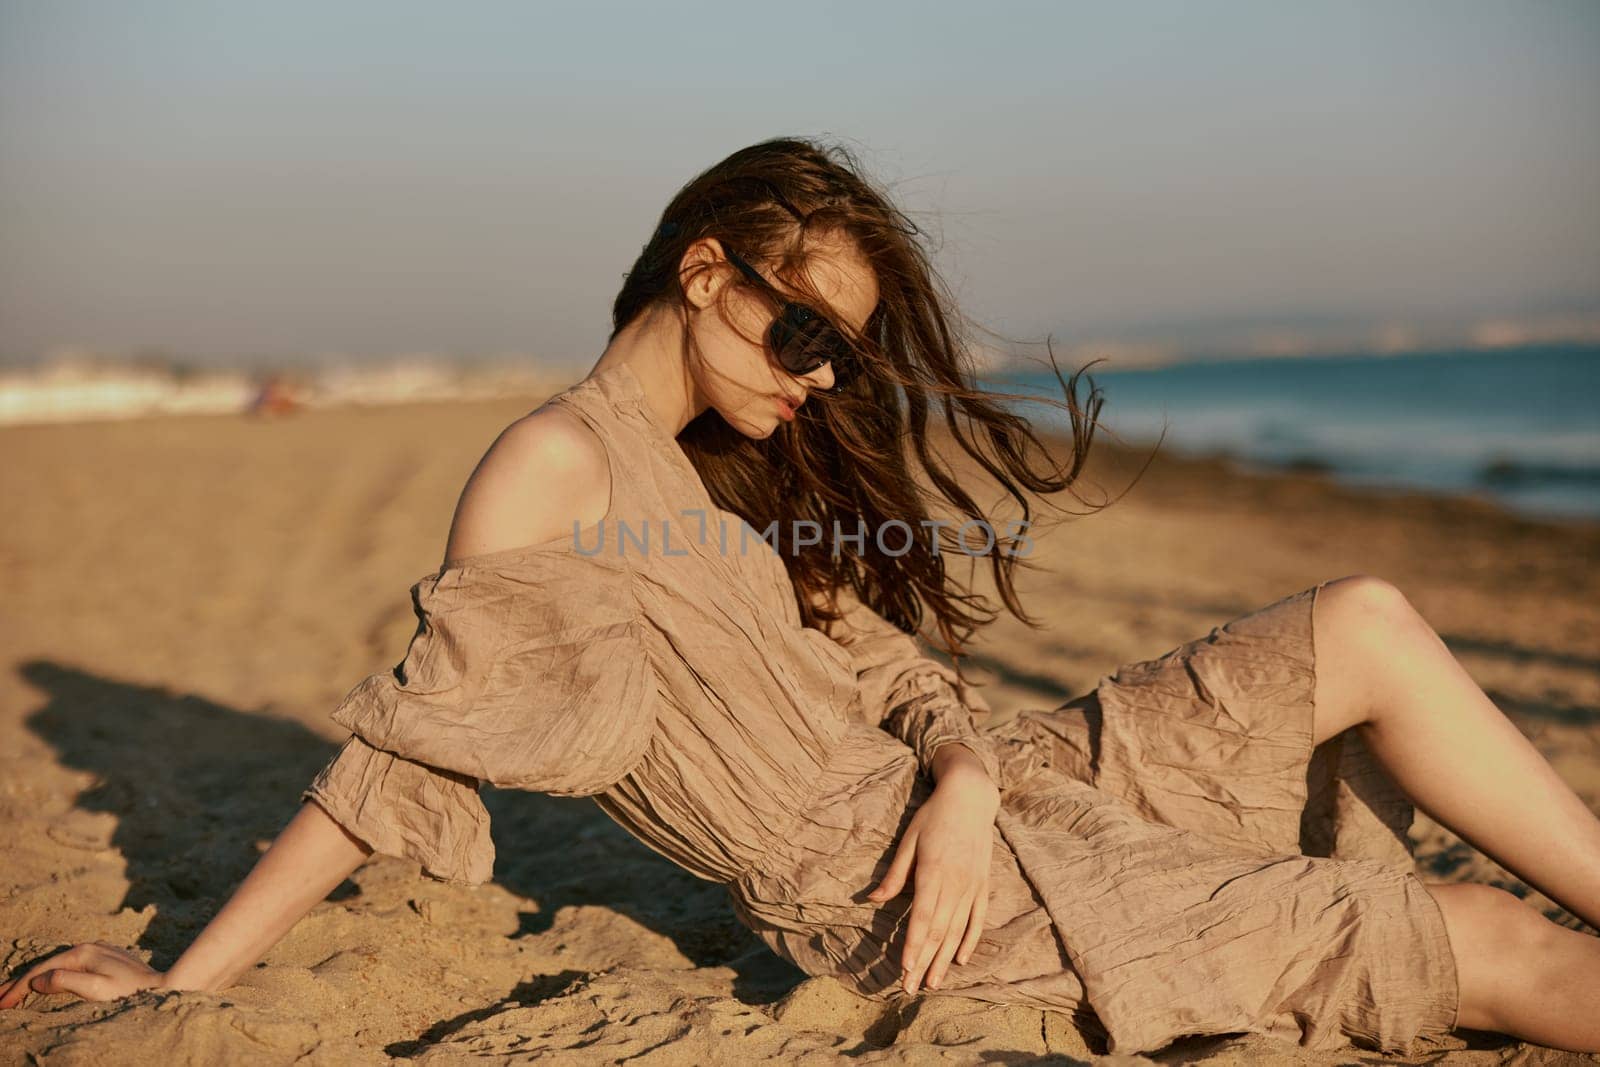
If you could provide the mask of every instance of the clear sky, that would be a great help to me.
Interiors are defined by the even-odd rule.
[[[1600,312],[1600,4],[1593,0],[1075,3],[652,3],[18,2],[0,1],[0,357],[31,358],[55,346],[152,347],[193,355],[524,351],[568,360],[599,355],[615,290],[667,198],[689,177],[738,147],[781,133],[844,139],[940,237],[939,261],[967,310],[1017,338],[1192,336],[1237,324],[1288,334],[1344,323],[1484,320]]]

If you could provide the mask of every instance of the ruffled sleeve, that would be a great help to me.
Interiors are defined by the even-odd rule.
[[[836,605],[844,617],[830,625],[829,635],[849,654],[858,681],[854,712],[878,724],[913,749],[923,770],[931,775],[932,757],[938,746],[951,742],[964,744],[978,756],[993,781],[1000,783],[998,761],[991,742],[978,728],[992,716],[992,709],[975,688],[962,682],[955,671],[924,652],[917,636],[904,632],[859,600],[851,590],[840,588]]]
[[[570,797],[600,793],[622,779],[641,759],[651,741],[656,717],[656,677],[642,640],[643,624],[626,567],[608,566],[601,557],[535,556],[509,562],[458,565],[420,579],[410,590],[418,624],[402,662],[357,684],[331,714],[354,735],[304,793],[377,851],[417,859],[432,878],[477,884],[490,878],[493,859],[487,814],[478,795],[482,783]]]
[[[301,795],[301,801],[315,801],[328,815],[376,852],[418,861],[424,874],[437,881],[477,886],[491,880],[496,852],[489,830],[489,815],[480,798],[479,780],[409,761],[373,747],[353,734]]]

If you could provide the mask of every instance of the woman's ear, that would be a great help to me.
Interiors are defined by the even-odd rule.
[[[686,250],[680,262],[679,275],[680,285],[690,302],[698,309],[709,307],[716,299],[721,286],[726,283],[727,271],[720,268],[728,265],[720,244],[716,238],[706,237],[693,242]]]

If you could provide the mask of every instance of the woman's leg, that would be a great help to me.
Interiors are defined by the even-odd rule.
[[[1440,906],[1456,962],[1459,991],[1457,1026],[1503,1033],[1550,1047],[1581,1052],[1600,1051],[1600,952],[1600,939],[1553,923],[1510,892],[1482,884],[1423,884]]]
[[[1374,755],[1420,809],[1591,926],[1600,927],[1600,822],[1514,724],[1492,703],[1431,628],[1394,586],[1373,576],[1355,575],[1327,582],[1318,592],[1312,608],[1316,663],[1314,734],[1316,744],[1350,727],[1358,729]]]

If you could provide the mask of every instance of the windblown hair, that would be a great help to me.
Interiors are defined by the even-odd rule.
[[[829,310],[803,273],[812,238],[844,232],[876,271],[881,303],[861,332],[830,315],[830,321],[855,344],[861,370],[840,395],[817,394],[765,440],[748,439],[709,408],[691,421],[678,438],[714,502],[764,532],[776,520],[779,552],[790,574],[804,624],[830,623],[840,615],[834,591],[842,587],[908,634],[922,630],[924,604],[936,615],[941,644],[957,663],[972,632],[996,617],[975,593],[955,587],[945,560],[987,558],[1006,608],[1031,627],[1040,625],[1023,611],[1013,586],[1012,570],[1023,562],[1034,512],[1023,490],[1049,495],[1069,489],[1082,473],[1102,399],[1091,378],[1088,412],[1077,401],[1077,381],[1092,362],[1063,383],[1066,403],[980,389],[964,318],[931,264],[924,234],[864,172],[847,147],[782,137],[739,150],[688,182],[669,203],[614,302],[612,338],[644,311],[664,306],[678,309],[688,358],[701,360],[690,329],[685,283],[697,267],[685,263],[685,252],[697,241],[714,237],[781,280],[819,312]],[[936,406],[955,442],[1018,504],[1020,517],[996,523],[972,498],[928,443],[929,414]],[[1026,420],[998,402],[1017,398],[1066,408],[1070,419],[1071,456],[1057,466]],[[943,502],[942,526],[929,526],[932,495],[913,473],[913,457]],[[721,292],[761,289],[719,260],[732,276]],[[819,544],[801,545],[790,533],[801,528],[820,532]],[[971,519],[983,535],[962,542],[957,530]],[[1028,460],[1029,445],[1042,457],[1037,470]],[[847,536],[866,531],[858,541],[834,537],[835,527]],[[733,327],[721,302],[717,313]]]

